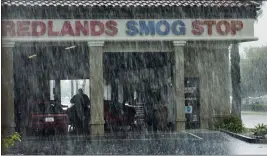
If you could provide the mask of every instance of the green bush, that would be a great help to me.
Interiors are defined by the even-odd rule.
[[[255,111],[259,111],[264,110],[264,105],[259,103],[253,103],[252,106],[252,110]]]
[[[235,133],[241,133],[245,128],[243,124],[241,119],[235,116],[230,116],[225,118],[224,118],[216,123],[215,126],[216,130],[217,129],[227,130]]]
[[[258,126],[257,124],[253,130],[254,134],[254,135],[259,136],[263,136],[267,134],[267,125],[262,124],[258,124]]]
[[[2,145],[4,149],[4,151],[8,149],[10,146],[14,146],[16,141],[21,141],[21,137],[19,133],[15,132],[14,134],[9,136],[5,138],[2,138],[1,142],[2,140]]]

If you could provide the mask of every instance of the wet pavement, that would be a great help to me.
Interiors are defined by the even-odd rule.
[[[158,133],[154,134],[150,133],[136,133],[120,134],[101,137],[78,136],[32,137],[24,138],[22,143],[16,145],[14,149],[15,154],[28,154],[35,155],[42,154],[58,155],[67,154],[74,155],[117,154],[132,154],[145,155],[149,154],[160,155],[169,155],[173,154],[178,155],[217,155],[240,154],[267,155],[267,145],[249,144],[231,137],[221,132],[202,130],[196,130],[192,131],[189,131],[177,133]]]
[[[250,128],[254,128],[255,126],[256,125],[260,123],[260,124],[262,123],[267,125],[267,112],[242,112],[241,116],[243,123],[246,126],[244,127]]]

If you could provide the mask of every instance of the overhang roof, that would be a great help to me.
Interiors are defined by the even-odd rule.
[[[70,6],[77,7],[81,6],[86,7],[173,7],[178,6],[187,7],[185,6],[194,7],[241,7],[258,6],[258,3],[254,1],[249,1],[241,0],[243,1],[231,0],[223,0],[217,1],[211,0],[207,1],[203,0],[178,0],[168,1],[164,0],[158,1],[160,0],[154,1],[144,0],[132,1],[134,0],[129,1],[123,0],[114,0],[98,1],[78,0],[2,0],[1,6],[6,6]]]

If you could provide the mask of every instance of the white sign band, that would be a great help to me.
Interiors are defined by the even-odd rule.
[[[254,33],[254,19],[116,19],[98,20],[70,19],[46,19],[36,20],[25,19],[21,20],[2,20],[2,39],[12,41],[78,41],[101,40],[105,41],[140,40],[255,40]]]

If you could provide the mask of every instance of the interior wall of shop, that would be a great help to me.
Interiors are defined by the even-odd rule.
[[[140,100],[142,102],[146,102],[145,98],[147,90],[150,87],[146,87],[147,85],[150,86],[156,86],[160,92],[161,96],[161,104],[166,105],[168,108],[168,121],[172,121],[174,124],[175,118],[175,116],[174,111],[175,113],[174,103],[172,97],[172,90],[169,89],[172,88],[172,87],[168,79],[171,75],[171,69],[169,64],[163,66],[158,68],[150,69],[147,68],[134,71],[127,71],[121,72],[119,73],[120,77],[122,83],[119,83],[119,85],[131,85],[132,93],[136,91],[144,95],[139,94],[138,101]],[[118,93],[120,94],[117,96],[123,96],[124,92],[123,91]]]

